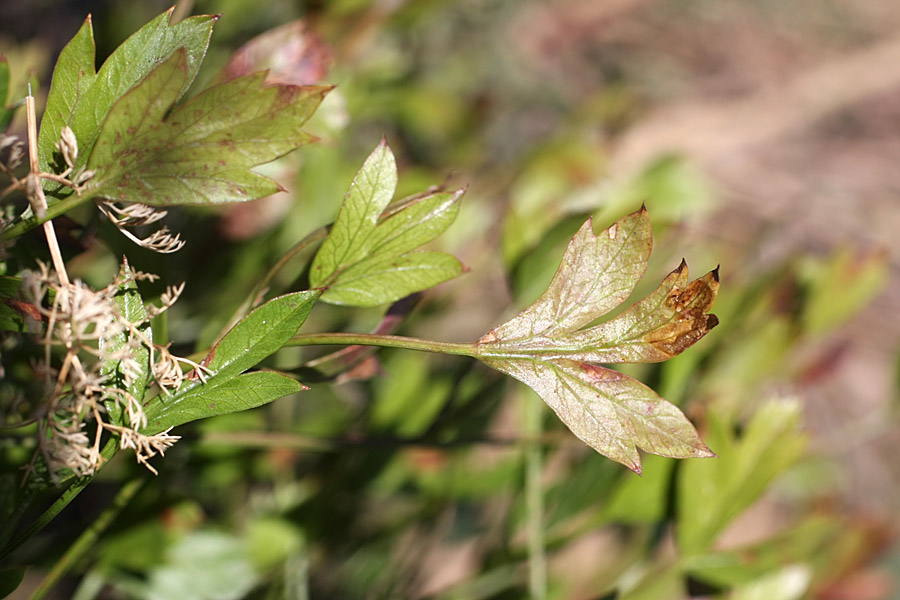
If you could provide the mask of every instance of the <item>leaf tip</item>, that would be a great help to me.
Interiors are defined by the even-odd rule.
[[[720,267],[720,265],[718,265],[711,271],[711,275],[714,281],[717,283],[720,281],[719,271]]]

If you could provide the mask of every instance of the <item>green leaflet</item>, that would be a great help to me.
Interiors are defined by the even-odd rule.
[[[203,363],[210,373],[205,376],[206,382],[202,384],[198,378],[184,384],[171,396],[159,395],[144,409],[149,421],[146,433],[156,433],[169,427],[203,417],[241,410],[241,402],[246,402],[245,408],[250,408],[304,388],[301,384],[277,374],[269,374],[279,378],[260,379],[268,392],[240,399],[244,384],[234,382],[235,378],[250,382],[257,380],[239,378],[238,376],[281,348],[304,322],[320,294],[318,291],[303,291],[274,298],[251,313],[231,329],[212,350]],[[224,400],[213,402],[220,387]],[[283,390],[279,397],[271,395]]]
[[[307,389],[304,385],[287,376],[272,372],[260,371],[239,375],[217,385],[206,385],[194,387],[190,391],[155,404],[147,429],[143,433],[150,435],[158,433],[172,427],[196,420],[245,410],[263,405],[282,397]]]
[[[415,292],[429,288],[460,275],[462,271],[462,265],[453,256],[440,252],[416,252],[397,257],[391,255],[371,258],[351,266],[342,272],[336,283],[327,289],[322,296],[323,300],[331,303],[364,307],[371,307],[392,302]]]
[[[651,246],[650,221],[644,207],[595,235],[589,219],[575,235],[566,250],[561,264],[544,295],[517,316],[492,330],[476,343],[476,356],[488,365],[531,386],[577,436],[604,455],[640,473],[639,448],[658,455],[676,458],[713,456],[682,412],[639,382],[614,371],[593,365],[600,362],[655,362],[677,355],[700,339],[719,322],[715,316],[707,314],[718,292],[718,276],[716,270],[690,283],[685,263],[666,277],[658,289],[614,319],[592,327],[585,327],[623,302],[630,295],[646,269]]]
[[[417,248],[431,241],[448,228],[455,219],[464,190],[429,194],[389,207],[397,182],[397,171],[394,156],[383,139],[366,161],[353,180],[330,233],[314,258],[310,273],[310,282],[313,287],[326,288],[322,296],[324,301],[355,306],[374,306],[394,301],[457,276],[464,270],[462,266],[454,257],[438,252],[414,252]]]
[[[393,197],[397,182],[397,172],[395,160],[386,140],[382,140],[366,160],[352,182],[328,237],[318,251],[311,266],[310,281],[313,287],[325,286],[339,269],[364,258],[369,247],[368,236],[377,226],[378,219]]]
[[[212,87],[184,105],[169,111],[180,95],[189,75],[186,51],[179,49],[118,101],[112,108],[103,123],[87,168],[98,172],[86,186],[85,195],[153,205],[204,204],[252,200],[279,191],[277,183],[250,170],[254,166],[271,161],[311,141],[312,137],[299,129],[313,113],[330,87],[264,86],[265,73],[256,73]]]
[[[191,17],[173,25],[169,24],[171,9],[158,16],[127,39],[104,63],[99,72],[95,70],[94,44],[91,20],[87,19],[75,36],[62,51],[54,71],[45,111],[42,119],[38,142],[40,168],[46,171],[63,170],[55,158],[55,146],[65,125],[71,127],[79,143],[79,154],[76,167],[85,166],[100,132],[100,125],[116,102],[177,50],[182,49],[185,57],[183,83],[172,101],[176,101],[184,95],[198,71],[206,52],[214,23],[218,17],[209,15]],[[68,191],[58,189],[58,184],[45,181],[45,189],[49,192],[59,191],[65,195]]]

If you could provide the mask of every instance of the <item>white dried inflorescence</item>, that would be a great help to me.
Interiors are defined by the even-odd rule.
[[[183,289],[183,285],[167,288],[160,307],[148,307],[146,316],[133,322],[124,315],[116,298],[130,280],[153,280],[157,276],[123,269],[109,286],[95,291],[79,280],[65,286],[47,266],[40,264],[40,271],[25,274],[23,287],[47,325],[43,338],[45,353],[40,369],[46,382],[46,400],[37,419],[40,424],[39,449],[55,478],[68,470],[80,476],[93,474],[101,464],[100,445],[103,432],[119,436],[120,447],[133,449],[139,462],[155,473],[147,461],[174,444],[178,437],[165,432],[154,435],[142,434],[148,423],[141,402],[130,390],[154,380],[166,393],[181,385],[185,378],[179,363],[184,363],[199,372],[204,369],[192,361],[174,357],[166,347],[154,345],[145,333],[149,320],[174,304]]]
[[[161,253],[174,253],[184,245],[178,234],[172,235],[168,228],[164,226],[145,238],[139,237],[126,228],[143,226],[153,224],[166,216],[167,212],[142,204],[128,204],[124,206],[120,206],[112,202],[101,202],[96,205],[118,229],[121,233],[140,246]]]
[[[87,170],[84,166],[76,169],[76,163],[78,155],[78,144],[77,139],[72,129],[68,126],[64,126],[61,131],[61,135],[56,147],[63,159],[67,167],[63,172],[53,177],[54,180],[72,187],[75,191],[80,193],[83,185],[94,176],[95,172]]]

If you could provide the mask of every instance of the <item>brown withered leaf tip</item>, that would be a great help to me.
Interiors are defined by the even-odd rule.
[[[665,300],[664,305],[675,313],[672,322],[646,334],[643,339],[657,350],[670,357],[676,356],[697,342],[720,322],[715,314],[706,314],[714,302],[719,288],[719,266],[713,271],[682,288],[676,287],[671,290]],[[684,260],[674,273],[680,273],[687,268]]]

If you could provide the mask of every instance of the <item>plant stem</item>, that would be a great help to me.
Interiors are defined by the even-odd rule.
[[[317,333],[296,335],[284,345],[289,346],[324,345],[358,345],[400,348],[427,352],[477,357],[478,353],[475,343],[460,343],[444,342],[392,335],[345,333]]]
[[[100,536],[128,503],[132,500],[147,478],[142,476],[131,480],[121,488],[110,506],[106,508],[69,548],[53,567],[31,596],[31,600],[40,600],[45,597],[62,576],[70,570],[75,562],[85,554],[97,541]]]
[[[46,215],[40,218],[34,216],[30,218],[14,221],[13,224],[0,231],[0,241],[8,241],[20,236],[34,228],[50,221],[54,218],[60,216],[75,207],[91,199],[86,196],[79,196],[74,193],[55,203],[47,208]]]
[[[30,172],[29,176],[30,188],[29,200],[32,204],[32,210],[37,215],[47,212],[47,203],[43,191],[41,182],[38,176],[39,168],[37,145],[36,112],[33,97],[30,92],[26,99],[26,111]],[[52,220],[47,220],[42,224],[54,267],[62,287],[68,287],[70,285],[64,261],[61,254]]]
[[[545,600],[547,596],[547,584],[545,542],[543,524],[544,508],[542,482],[542,449],[539,444],[531,442],[524,449],[525,469],[525,484],[528,554],[529,597],[535,600]],[[524,399],[524,438],[534,440],[542,434],[542,401],[535,393],[527,392]]]

